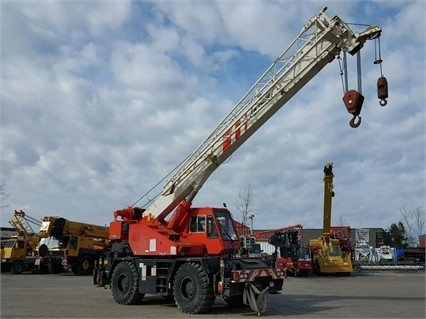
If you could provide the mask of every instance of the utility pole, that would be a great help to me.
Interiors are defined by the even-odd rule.
[[[249,219],[251,219],[251,234],[253,234],[253,219],[255,216],[256,215],[251,215],[250,214]]]

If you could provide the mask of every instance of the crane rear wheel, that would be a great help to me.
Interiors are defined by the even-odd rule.
[[[11,272],[14,274],[21,274],[24,268],[24,263],[21,261],[14,261],[11,267]]]
[[[134,304],[138,304],[143,300],[144,294],[138,292],[139,281],[137,270],[132,261],[121,261],[115,268],[112,275],[111,280],[111,289],[114,300],[118,303],[128,305]]]

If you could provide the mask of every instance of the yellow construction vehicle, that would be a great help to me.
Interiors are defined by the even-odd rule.
[[[332,238],[331,233],[331,213],[332,199],[335,195],[333,189],[333,163],[327,163],[324,168],[324,205],[323,228],[323,235],[317,239],[310,240],[309,244],[311,252],[314,273],[321,274],[332,274],[341,273],[349,276],[353,270],[350,251],[342,251],[340,244],[340,240]]]
[[[70,268],[74,273],[79,275],[92,274],[95,261],[99,258],[99,255],[109,244],[108,236],[109,232],[109,227],[70,221],[60,217],[54,217],[48,216],[39,221],[27,215],[21,210],[19,211],[15,210],[15,214],[9,222],[19,234],[9,239],[1,251],[2,271],[10,271],[15,274],[19,274],[25,270],[29,270],[40,273],[60,273]],[[41,228],[36,233],[31,226],[30,222]]]
[[[49,272],[58,273],[65,269],[71,268],[73,273],[80,275],[92,274],[95,261],[99,258],[99,254],[107,248],[109,244],[108,235],[109,237],[109,227],[83,223],[72,221],[59,217],[44,217],[41,226],[39,234],[40,240],[38,251],[43,263],[49,266]]]
[[[37,233],[35,233],[30,223],[40,226],[41,222],[38,220],[26,215],[22,210],[20,211],[15,210],[15,213],[13,217],[9,222],[19,235],[13,236],[7,240],[1,251],[1,271],[10,271],[15,274],[19,274],[25,270],[33,270],[34,268],[37,257],[37,247],[40,238]]]

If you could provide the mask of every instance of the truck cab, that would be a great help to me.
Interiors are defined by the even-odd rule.
[[[2,250],[1,257],[1,265],[2,271],[10,271],[14,274],[20,274],[22,271],[30,269],[34,262],[35,257],[33,253],[32,249],[28,244],[27,240],[21,236],[16,236],[9,239],[6,243]]]

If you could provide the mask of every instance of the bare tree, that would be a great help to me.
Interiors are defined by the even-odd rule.
[[[8,205],[6,202],[9,195],[7,188],[5,184],[1,184],[3,185],[0,185],[0,208],[4,208],[9,206]]]
[[[407,229],[407,242],[410,247],[414,247],[418,244],[418,240],[419,236],[425,233],[425,226],[426,220],[424,207],[420,206],[412,209],[408,209],[404,207],[400,209],[401,214],[404,222]]]
[[[340,215],[339,220],[339,225],[342,226],[346,225],[346,220],[343,215]]]
[[[242,224],[248,226],[247,224],[249,219],[251,215],[255,213],[254,209],[255,195],[250,184],[243,190],[240,190],[237,198],[235,202],[238,211],[241,213],[242,217]]]

